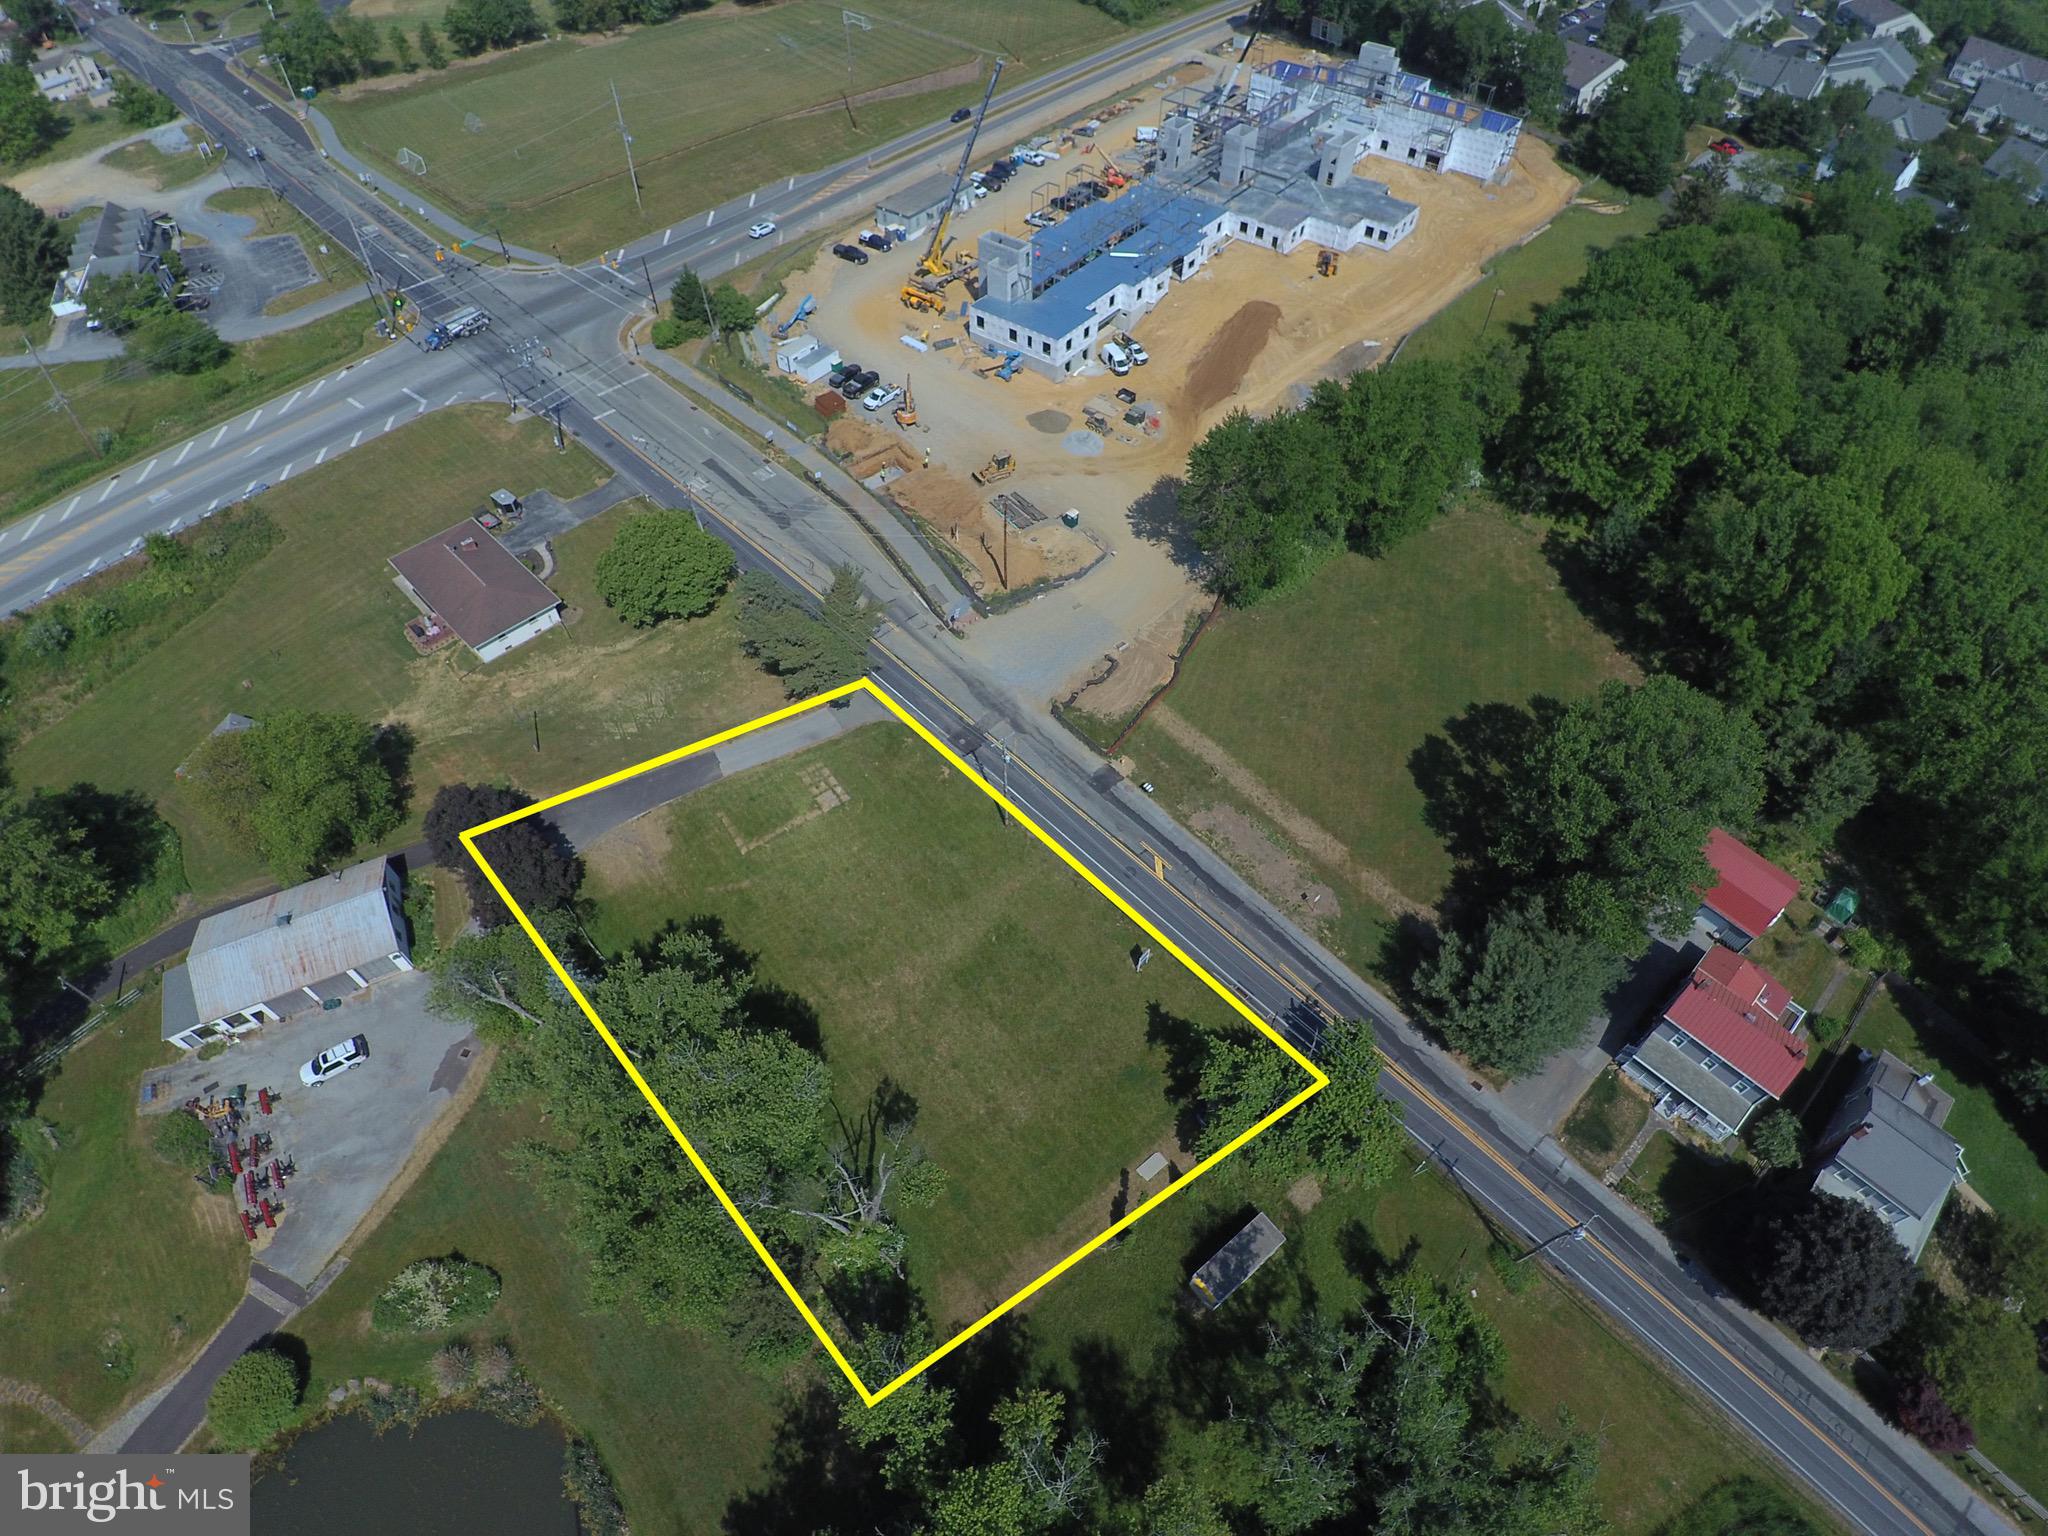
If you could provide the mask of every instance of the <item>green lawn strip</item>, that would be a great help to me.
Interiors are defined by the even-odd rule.
[[[456,646],[419,659],[403,637],[402,626],[416,612],[393,584],[386,558],[476,510],[499,485],[573,496],[602,481],[605,470],[581,450],[557,452],[545,423],[508,424],[501,409],[478,406],[438,412],[265,494],[262,504],[285,535],[224,598],[18,748],[10,763],[21,784],[59,786],[82,780],[153,796],[183,837],[187,878],[200,896],[217,896],[265,877],[252,852],[222,839],[172,771],[231,709],[258,718],[285,707],[347,710],[406,726],[414,735],[412,816],[395,840],[408,841],[438,785],[460,779],[508,779],[536,792],[562,788],[770,707],[780,692],[740,651],[729,614],[632,634],[598,623],[589,643],[582,638],[588,619],[542,637],[487,668]],[[596,557],[580,548],[609,535],[593,523],[563,538],[565,570],[586,570]],[[572,605],[595,600],[571,579],[558,590]]]
[[[1939,1086],[1954,1097],[1954,1107],[1944,1128],[1963,1146],[1972,1188],[2003,1215],[2039,1222],[2048,1221],[2048,1175],[2025,1138],[2003,1117],[1986,1076],[1994,1069],[1936,1026],[1915,1020],[1890,989],[1879,990],[1857,1025],[1850,1045],[1874,1052],[1889,1050],[1917,1072],[1934,1072]]]
[[[424,1384],[428,1360],[446,1337],[380,1334],[367,1324],[375,1295],[410,1261],[453,1252],[498,1271],[504,1287],[496,1308],[466,1334],[480,1340],[504,1339],[580,1432],[597,1446],[637,1524],[660,1530],[716,1533],[725,1503],[762,1476],[780,1399],[774,1380],[741,1366],[723,1340],[671,1324],[645,1322],[632,1312],[596,1313],[586,1296],[587,1261],[563,1233],[564,1218],[505,1164],[509,1150],[546,1132],[535,1110],[495,1106],[487,1098],[470,1109],[414,1184],[352,1254],[350,1264],[330,1290],[291,1324],[311,1354],[309,1405],[323,1406],[330,1387],[365,1375]],[[623,1095],[631,1089],[622,1079],[622,1112],[640,1112]]]
[[[329,242],[329,238],[291,205],[265,189],[236,186],[207,198],[207,208],[254,219],[256,227],[250,239],[286,234],[296,236],[316,276],[316,281],[271,298],[264,307],[266,316],[286,313],[338,293],[355,289],[362,284],[361,270],[350,255]]]
[[[166,154],[147,138],[111,151],[101,159],[103,164],[149,180],[161,191],[187,185],[200,179],[217,167],[218,161],[202,155],[194,148],[181,153]],[[189,143],[190,128],[185,132]]]
[[[1225,616],[1189,655],[1167,704],[1406,896],[1423,903],[1436,900],[1451,870],[1440,839],[1427,826],[1412,759],[1450,718],[1481,702],[1525,706],[1532,695],[1574,698],[1629,670],[1627,664],[1563,593],[1531,525],[1490,511],[1460,510],[1376,561],[1346,554],[1326,564],[1302,589]],[[1165,732],[1149,720],[1132,738],[1131,754],[1143,763]],[[1275,717],[1289,721],[1285,732],[1266,728]]]
[[[1753,1189],[1757,1172],[1743,1161],[1710,1153],[1665,1131],[1651,1138],[1623,1182],[1624,1192],[1632,1195],[1660,1225],[1678,1231],[1704,1215],[1709,1216],[1723,1202]]]
[[[66,394],[87,438],[82,439],[34,375],[16,375],[12,386],[0,392],[0,522],[30,514],[76,483],[115,471],[161,447],[232,416],[300,380],[360,354],[376,317],[368,301],[288,331],[237,345],[234,357],[221,368],[193,377],[169,374],[122,377],[105,363],[73,363],[50,368],[50,379]],[[103,457],[89,441],[103,431],[109,435]]]
[[[814,1007],[839,1106],[856,1113],[885,1076],[918,1100],[917,1138],[951,1179],[934,1208],[904,1213],[914,1276],[946,1331],[968,1321],[1107,1225],[1119,1177],[1172,1131],[1162,1048],[1146,1044],[1148,1004],[1211,1028],[1232,1018],[1221,1001],[1163,954],[1140,974],[1129,963],[1140,932],[1020,828],[1002,826],[994,806],[905,729],[878,725],[692,794],[670,812],[662,862],[622,880],[607,857],[593,858],[594,938],[610,951],[644,940],[668,924],[714,913],[767,980]],[[830,772],[848,802],[817,816],[819,773]]]
[[[16,1403],[0,1403],[0,1451],[9,1454],[68,1454],[77,1450],[69,1436],[58,1426],[31,1408]]]
[[[10,176],[71,160],[89,156],[111,144],[142,131],[124,121],[113,107],[95,108],[77,99],[56,105],[56,114],[64,126],[62,134],[48,147],[30,159],[10,166],[6,170]]]
[[[178,1054],[160,1041],[158,998],[152,994],[109,1021],[91,1039],[67,1055],[43,1095],[36,1114],[55,1128],[59,1146],[52,1151],[38,1132],[29,1132],[47,1183],[44,1215],[0,1244],[0,1283],[6,1284],[4,1373],[34,1382],[90,1423],[103,1423],[129,1395],[145,1392],[177,1367],[231,1312],[246,1280],[246,1245],[226,1199],[203,1192],[188,1174],[158,1159],[148,1140],[158,1121],[136,1113],[141,1074]],[[132,1352],[132,1371],[107,1370],[100,1351],[114,1329],[121,1335],[116,1352]]]
[[[861,12],[871,25],[849,31],[839,8],[814,0],[793,0],[767,11],[722,9],[600,41],[568,40],[518,50],[480,66],[418,75],[416,84],[322,98],[332,122],[351,148],[381,166],[393,186],[420,183],[396,164],[401,148],[426,157],[425,190],[471,223],[498,221],[507,239],[574,257],[619,241],[622,231],[653,229],[784,177],[841,161],[978,101],[986,79],[856,105],[850,119],[842,95],[904,84],[974,59],[980,49],[1003,54],[1005,90],[1130,34],[1102,11],[1067,0],[886,0]],[[614,126],[593,116],[599,104],[608,110],[614,81],[631,134],[645,215],[637,208]],[[1196,2],[1177,0],[1147,25]],[[990,158],[1010,147],[1005,141],[985,144]]]
[[[1528,325],[1539,308],[1553,301],[1582,276],[1596,252],[1654,228],[1664,210],[1655,198],[1635,199],[1622,214],[1605,214],[1583,207],[1568,207],[1537,237],[1500,255],[1486,270],[1480,281],[1432,317],[1410,337],[1401,358],[1450,359],[1465,356],[1485,335],[1506,336],[1513,327]],[[1589,187],[1580,195],[1604,200],[1603,190]]]
[[[1794,999],[1813,1012],[1839,960],[1829,945],[1791,910],[1772,929],[1754,941],[1745,954],[1784,983]],[[1846,979],[1832,1007],[1839,1014],[1852,1005],[1856,994],[1857,977]],[[1807,920],[1811,921],[1812,909],[1802,902]]]
[[[1624,1087],[1618,1074],[1612,1068],[1603,1071],[1593,1082],[1565,1122],[1559,1140],[1581,1165],[1596,1175],[1605,1175],[1636,1135],[1650,1114],[1650,1106],[1639,1094]]]
[[[759,408],[803,436],[818,437],[825,431],[827,421],[812,408],[809,394],[788,377],[768,373],[750,364],[729,346],[710,342],[699,349],[695,364],[709,374],[739,389]]]
[[[2045,1496],[2041,1490],[2048,1489],[2048,1375],[2036,1370],[2031,1379],[2030,1400],[2017,1413],[1973,1421],[1979,1448],[2002,1470],[2038,1499]]]

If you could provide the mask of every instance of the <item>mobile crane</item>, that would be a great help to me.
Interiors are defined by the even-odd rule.
[[[913,270],[911,282],[902,289],[901,300],[907,306],[918,309],[943,308],[943,303],[933,306],[929,298],[953,280],[964,275],[963,267],[972,265],[971,261],[955,264],[945,260],[949,229],[988,107],[1000,77],[1004,61],[999,57],[995,62],[981,103],[966,139],[951,190],[925,251]]]

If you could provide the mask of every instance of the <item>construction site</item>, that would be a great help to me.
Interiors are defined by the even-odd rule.
[[[1260,414],[1299,403],[1315,383],[1382,364],[1406,336],[1471,284],[1493,256],[1542,232],[1578,186],[1517,119],[1437,93],[1382,47],[1339,61],[1287,44],[1240,38],[1066,124],[1013,146],[976,144],[876,208],[875,224],[828,244],[771,317],[775,364],[804,387],[830,422],[827,443],[849,469],[918,520],[997,615],[972,626],[965,641],[1023,696],[1057,698],[1109,717],[1136,705],[1161,683],[1207,598],[1173,529],[1174,497],[1190,446],[1232,409]]]

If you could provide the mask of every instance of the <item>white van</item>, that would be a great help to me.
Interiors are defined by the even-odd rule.
[[[1114,341],[1103,343],[1099,353],[1100,360],[1117,376],[1129,375],[1132,365],[1130,354]]]

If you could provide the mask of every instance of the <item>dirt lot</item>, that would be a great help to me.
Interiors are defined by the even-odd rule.
[[[960,520],[959,546],[989,580],[994,564],[980,551],[967,472],[1001,451],[1018,455],[1019,471],[1005,483],[1051,515],[1078,508],[1083,529],[1116,557],[1081,581],[976,628],[968,643],[1017,694],[1038,703],[1082,690],[1081,707],[1110,715],[1157,686],[1200,595],[1168,532],[1178,476],[1191,443],[1232,408],[1262,413],[1296,402],[1314,380],[1369,365],[1470,284],[1493,255],[1538,233],[1568,202],[1577,184],[1542,142],[1525,137],[1506,181],[1495,186],[1370,158],[1359,169],[1423,209],[1417,230],[1393,251],[1359,250],[1345,255],[1334,278],[1316,277],[1313,244],[1286,257],[1234,243],[1135,325],[1151,363],[1120,381],[1102,369],[1056,381],[1023,369],[1006,383],[988,373],[993,360],[965,340],[960,287],[949,290],[952,311],[937,319],[905,310],[896,295],[915,259],[915,244],[853,266],[825,255],[791,287],[818,298],[811,328],[845,356],[915,388],[921,423],[907,441],[924,471],[896,486],[947,538]],[[967,249],[989,227],[1025,232],[1035,188],[1109,155],[1134,162],[1134,129],[1158,121],[1164,82],[1156,82],[1094,139],[1061,143],[1061,161],[1022,174],[954,221],[955,249]],[[1060,567],[1050,547],[1019,556],[1012,532],[1013,586]],[[1121,384],[1135,390],[1144,421],[1128,426],[1112,391]],[[898,431],[883,412],[862,424],[894,436]],[[1175,85],[1199,85],[1205,72],[1184,66]],[[979,147],[977,165],[1009,149],[1008,142]],[[1090,411],[1107,418],[1108,433],[1089,431]]]

